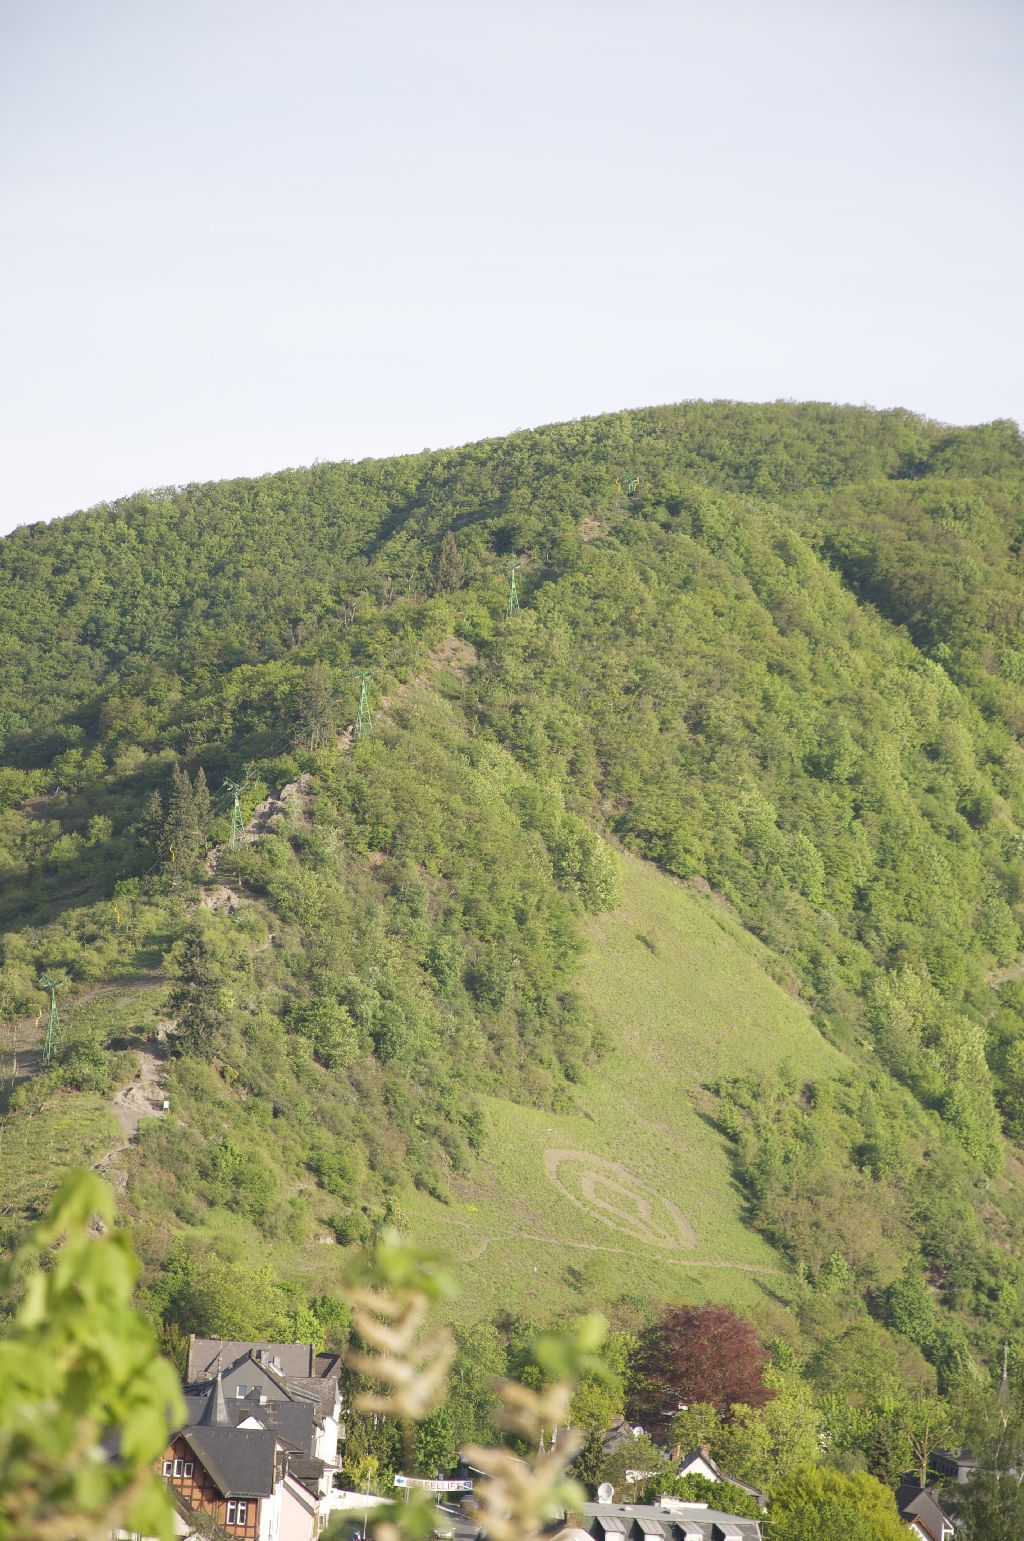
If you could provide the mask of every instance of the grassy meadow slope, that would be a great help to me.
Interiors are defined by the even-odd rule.
[[[704,1088],[716,1079],[793,1060],[807,1076],[830,1076],[843,1058],[819,1034],[805,1009],[768,976],[766,953],[718,900],[695,893],[634,857],[623,859],[623,900],[618,909],[590,920],[579,979],[582,996],[608,1032],[609,1052],[577,1092],[577,1111],[562,1115],[489,1099],[489,1144],[447,1206],[418,1194],[406,1211],[414,1234],[459,1258],[467,1313],[484,1317],[504,1309],[555,1312],[569,1299],[610,1304],[623,1296],[654,1303],[666,1298],[723,1300],[756,1316],[771,1315],[769,1303],[792,1292],[791,1269],[750,1227],[746,1201],[735,1181],[727,1142],[709,1119],[714,1107]]]

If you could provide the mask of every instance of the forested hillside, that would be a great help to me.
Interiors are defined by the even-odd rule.
[[[626,936],[592,917],[625,913],[618,848],[648,860],[756,940],[758,968],[812,1014],[806,1029],[771,1027],[782,1008],[750,986],[753,1017],[732,1026],[727,1075],[675,1072],[675,1095],[712,1129],[779,1286],[761,1294],[764,1324],[834,1389],[843,1372],[822,1362],[838,1333],[870,1330],[880,1363],[946,1391],[988,1376],[1019,1321],[1024,1204],[1018,1145],[1024,1138],[1024,444],[1011,422],[953,431],[901,411],[715,403],[616,414],[447,451],[139,494],[0,541],[0,926],[0,1038],[6,1088],[1,1140],[6,1227],[15,1233],[68,1163],[115,1147],[107,1101],[132,1078],[137,1051],[162,1020],[161,1074],[172,1109],[115,1158],[154,1309],[173,1327],[281,1332],[332,1310],[323,1238],[345,1244],[454,1198],[510,1127],[501,1108],[576,1117],[615,1042],[616,1023],[579,984],[586,938],[639,971]],[[589,1291],[633,1321],[658,1296],[659,1280],[576,1273],[564,1295]],[[60,977],[67,1029],[51,1065],[38,1064],[42,976]],[[233,782],[244,818],[285,785],[299,788],[236,850],[228,850]],[[655,987],[686,998],[697,957]],[[632,928],[653,958],[660,945],[649,918]],[[351,734],[364,675],[371,723]],[[274,1247],[287,1276],[252,1269]],[[658,1138],[677,1138],[668,1104]],[[699,1011],[677,1030],[702,1035]]]

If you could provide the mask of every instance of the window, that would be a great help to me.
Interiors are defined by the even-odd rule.
[[[173,1472],[173,1463],[170,1459],[163,1462],[163,1476],[171,1476]]]
[[[179,1459],[175,1459],[173,1466],[173,1475],[176,1477],[181,1477],[183,1470],[183,1460]]]
[[[247,1501],[228,1501],[226,1523],[230,1525],[242,1525],[246,1523],[248,1506]]]
[[[183,1476],[186,1478],[191,1478],[194,1470],[194,1462],[188,1461],[183,1464]]]
[[[247,1386],[244,1384],[237,1384],[235,1389],[236,1399],[244,1399],[247,1393]]]

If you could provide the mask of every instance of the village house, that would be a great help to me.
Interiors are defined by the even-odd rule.
[[[901,1519],[921,1541],[952,1541],[955,1530],[953,1522],[943,1511],[934,1493],[922,1487],[918,1478],[907,1476],[896,1491],[896,1501]]]
[[[967,1450],[961,1447],[956,1453],[946,1449],[938,1449],[932,1452],[928,1463],[930,1476],[944,1483],[954,1483],[961,1486],[966,1484],[977,1470],[977,1459]]]
[[[716,1510],[707,1505],[663,1497],[657,1505],[587,1503],[582,1506],[580,1527],[562,1531],[556,1541],[763,1541],[760,1521]]]
[[[723,1472],[713,1459],[707,1445],[702,1445],[684,1457],[677,1470],[677,1476],[683,1478],[694,1475],[701,1476],[711,1481],[725,1482],[741,1490],[755,1500],[762,1509],[767,1507],[767,1494],[755,1486]]]
[[[221,1375],[213,1384],[198,1418],[173,1433],[161,1462],[162,1475],[178,1501],[179,1513],[187,1520],[192,1516],[210,1516],[228,1536],[244,1541],[315,1541],[325,1522],[322,1462],[316,1461],[311,1472],[304,1448],[275,1429],[262,1426],[250,1418],[237,1424],[230,1412]]]
[[[186,1419],[172,1434],[161,1462],[161,1472],[174,1497],[182,1537],[212,1519],[224,1534],[245,1541],[314,1541],[325,1527],[336,1501],[332,1482],[337,1469],[341,1414],[338,1356],[317,1354],[310,1345],[215,1340],[191,1337],[184,1392]]]
[[[311,1345],[198,1338],[191,1335],[184,1387],[187,1406],[206,1400],[214,1377],[223,1377],[228,1404],[237,1410],[232,1419],[239,1425],[248,1417],[265,1427],[273,1425],[303,1445],[306,1456],[320,1460],[333,1472],[336,1467],[341,1430],[340,1355],[317,1353]]]

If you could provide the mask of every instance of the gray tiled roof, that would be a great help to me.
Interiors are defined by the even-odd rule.
[[[288,1458],[288,1473],[293,1476],[313,1495],[318,1495],[326,1468],[324,1462],[316,1458],[297,1456]]]
[[[642,1541],[645,1535],[667,1541],[762,1541],[759,1521],[715,1510],[701,1504],[673,1503],[671,1507],[652,1505],[587,1503],[582,1506],[583,1526],[592,1536],[599,1538],[605,1535],[624,1536],[630,1541]]]
[[[209,1339],[192,1336],[190,1340],[186,1378],[189,1382],[210,1379],[221,1369],[227,1369],[246,1357],[251,1352],[257,1357],[267,1361],[276,1360],[280,1366],[280,1373],[286,1376],[309,1377],[314,1373],[316,1361],[320,1356],[315,1356],[312,1345],[263,1341],[223,1340]]]
[[[922,1488],[917,1480],[901,1483],[896,1493],[896,1501],[901,1517],[908,1522],[912,1519],[916,1519],[923,1524],[934,1541],[942,1541],[943,1530],[952,1524],[930,1491]]]
[[[279,1441],[277,1436],[269,1431],[207,1426],[187,1426],[181,1433],[226,1498],[256,1498],[269,1496],[274,1490],[275,1456]]]
[[[316,1438],[316,1410],[311,1403],[283,1401],[260,1405],[256,1399],[226,1398],[225,1402],[227,1425],[233,1429],[250,1417],[255,1417],[268,1431],[276,1433],[299,1448],[308,1456],[313,1456]],[[208,1388],[189,1389],[184,1392],[188,1424],[195,1426],[208,1422],[203,1416],[211,1395]]]
[[[339,1361],[335,1360],[334,1368],[321,1375],[288,1377],[288,1385],[291,1389],[314,1399],[320,1416],[330,1416],[334,1415]]]

